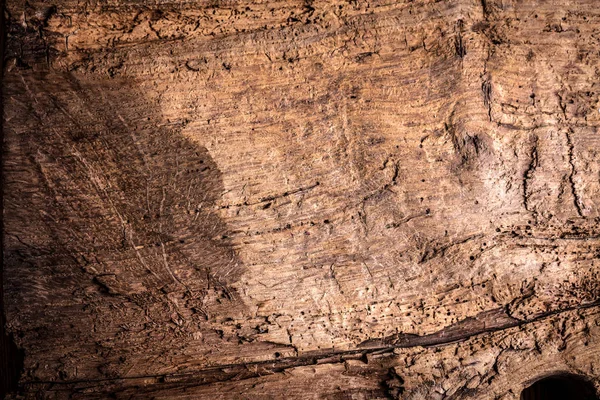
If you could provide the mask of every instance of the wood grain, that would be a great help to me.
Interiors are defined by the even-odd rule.
[[[584,374],[598,386],[598,303],[600,299],[600,200],[598,50],[600,15],[595,1],[334,1],[64,1],[60,3],[8,0],[4,82],[4,286],[7,327],[26,356],[20,391],[22,396],[108,395],[175,398],[281,398],[285,395],[298,398],[517,398],[526,381],[558,370]],[[453,351],[472,364],[458,362]]]

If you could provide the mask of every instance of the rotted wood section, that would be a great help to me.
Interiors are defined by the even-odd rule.
[[[540,378],[557,373],[579,374],[598,388],[600,384],[600,70],[600,11],[595,0],[563,1],[264,1],[35,1],[7,0],[7,36],[3,85],[4,307],[8,332],[25,358],[15,398],[187,398],[518,399],[522,390]]]

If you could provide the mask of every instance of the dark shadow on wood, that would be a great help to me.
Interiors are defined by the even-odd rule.
[[[4,240],[3,203],[3,189],[0,189],[0,287],[0,398],[4,398],[8,394],[17,390],[19,378],[23,367],[24,356],[23,352],[16,347],[12,335],[7,335],[5,327],[6,320],[4,310],[3,272],[4,268],[3,256]],[[6,36],[5,25],[5,0],[0,0],[0,80],[4,75],[4,53]],[[2,98],[3,86],[0,84],[0,147],[4,142],[4,110]],[[2,146],[2,151],[0,151],[0,166],[3,171],[3,154],[4,150]],[[0,188],[3,188],[3,180],[3,173],[0,177]]]
[[[522,391],[520,400],[598,400],[598,396],[592,383],[581,376],[569,374],[558,374],[543,378],[537,381]]]

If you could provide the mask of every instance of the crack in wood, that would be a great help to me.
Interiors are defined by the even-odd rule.
[[[436,347],[445,346],[464,341],[476,336],[527,325],[558,315],[573,311],[595,308],[600,306],[600,300],[591,303],[545,312],[527,320],[518,320],[506,314],[504,307],[484,312],[476,316],[467,318],[438,332],[422,336],[404,333],[396,334],[385,338],[368,340],[359,344],[358,348],[350,350],[331,351],[266,361],[257,361],[239,364],[227,364],[179,375],[148,375],[114,378],[64,381],[22,381],[22,386],[30,389],[41,386],[52,385],[46,390],[53,391],[68,390],[69,386],[76,391],[85,388],[78,385],[93,384],[85,387],[86,391],[96,386],[102,387],[111,382],[117,383],[129,381],[153,379],[155,384],[162,383],[175,383],[179,386],[185,385],[200,386],[229,380],[235,377],[237,381],[271,374],[280,373],[292,368],[326,363],[331,364],[341,363],[351,359],[363,359],[369,354],[392,352],[395,348]]]
[[[529,164],[523,175],[523,205],[526,211],[530,211],[529,198],[530,194],[528,190],[528,184],[538,166],[538,152],[539,136],[534,136],[529,156],[530,160]]]
[[[320,182],[316,181],[314,184],[304,187],[300,187],[283,193],[259,198],[256,202],[247,202],[221,205],[220,208],[223,209],[227,209],[231,207],[238,207],[251,206],[269,202],[271,202],[280,198],[284,198],[292,195],[308,191],[313,189],[319,186]]]
[[[582,202],[577,192],[574,176],[576,173],[576,169],[574,161],[574,146],[572,141],[571,134],[573,133],[572,128],[568,128],[570,129],[565,130],[565,134],[567,142],[568,150],[568,162],[570,166],[570,171],[568,177],[569,182],[573,198],[573,202],[576,210],[579,217],[584,217],[582,210],[584,207]]]

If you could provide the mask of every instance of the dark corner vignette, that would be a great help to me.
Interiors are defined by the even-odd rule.
[[[0,287],[0,395],[0,399],[4,399],[8,394],[17,392],[20,375],[23,368],[24,355],[22,351],[18,349],[14,342],[12,335],[7,334],[5,325],[6,321],[4,306],[4,283],[3,279],[4,267],[4,182],[4,111],[3,93],[5,50],[5,44],[7,37],[7,32],[6,25],[7,21],[5,0],[0,0],[0,82],[0,144],[1,148],[0,155],[0,168],[2,172],[0,176]]]

